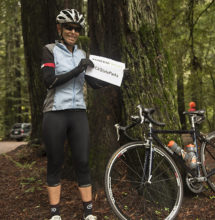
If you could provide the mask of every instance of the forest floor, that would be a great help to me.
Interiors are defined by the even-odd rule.
[[[0,155],[0,220],[47,220],[49,216],[49,207],[47,199],[46,184],[46,157],[40,153],[36,148],[31,148],[27,145],[23,145],[8,153]],[[191,220],[215,220],[215,194],[210,189],[206,189],[205,191],[197,195],[190,194],[185,193],[183,204],[176,220],[188,219]],[[82,220],[82,207],[76,183],[63,179],[62,182],[63,187],[62,189],[61,212],[63,220]],[[109,220],[113,220],[117,219],[111,210],[105,196],[104,188],[102,187],[95,190],[93,199],[94,201],[94,213],[98,216],[98,220],[106,219]]]

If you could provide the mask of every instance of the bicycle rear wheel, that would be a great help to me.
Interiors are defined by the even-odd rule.
[[[134,142],[123,146],[114,153],[108,162],[105,175],[105,189],[108,200],[114,212],[120,219],[124,220],[131,219],[129,220],[169,219],[173,219],[177,214],[180,208],[183,197],[183,184],[181,176],[177,167],[173,160],[164,150],[159,147],[154,147],[152,174],[151,183],[147,183],[142,181],[144,166],[148,167],[144,158],[147,150],[143,142]]]
[[[207,180],[208,184],[215,193],[215,133],[215,132],[211,132],[213,133],[208,134],[207,138],[208,142],[203,142],[201,146],[201,155],[202,169],[205,176],[206,176],[211,173],[214,173],[214,174],[209,177],[208,178]]]

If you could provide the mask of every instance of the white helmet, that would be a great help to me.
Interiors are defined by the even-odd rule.
[[[84,28],[85,22],[84,16],[81,14],[75,9],[63,9],[65,10],[61,10],[60,13],[56,18],[56,22],[60,24],[67,23],[73,23],[78,24],[83,28]]]

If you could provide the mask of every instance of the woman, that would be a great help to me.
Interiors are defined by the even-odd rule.
[[[43,138],[46,147],[48,160],[47,169],[47,179],[49,200],[51,208],[51,220],[61,220],[59,208],[61,188],[60,179],[61,168],[63,164],[64,144],[66,137],[71,146],[80,194],[82,199],[84,212],[83,219],[88,220],[95,220],[98,218],[92,214],[92,189],[88,162],[89,152],[89,129],[83,93],[83,86],[85,79],[94,88],[99,88],[108,84],[85,75],[84,72],[88,66],[93,67],[93,62],[86,58],[85,52],[79,49],[76,44],[81,30],[84,26],[85,21],[83,15],[74,9],[65,9],[60,12],[56,19],[58,33],[61,40],[53,44],[46,45],[43,49],[42,68],[45,85],[47,89],[47,96],[44,103]]]

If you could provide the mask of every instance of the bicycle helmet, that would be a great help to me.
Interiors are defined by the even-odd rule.
[[[85,22],[84,16],[81,14],[75,9],[63,9],[65,10],[61,10],[59,14],[56,18],[56,21],[58,24],[71,23],[79,24],[82,28],[84,28]]]

